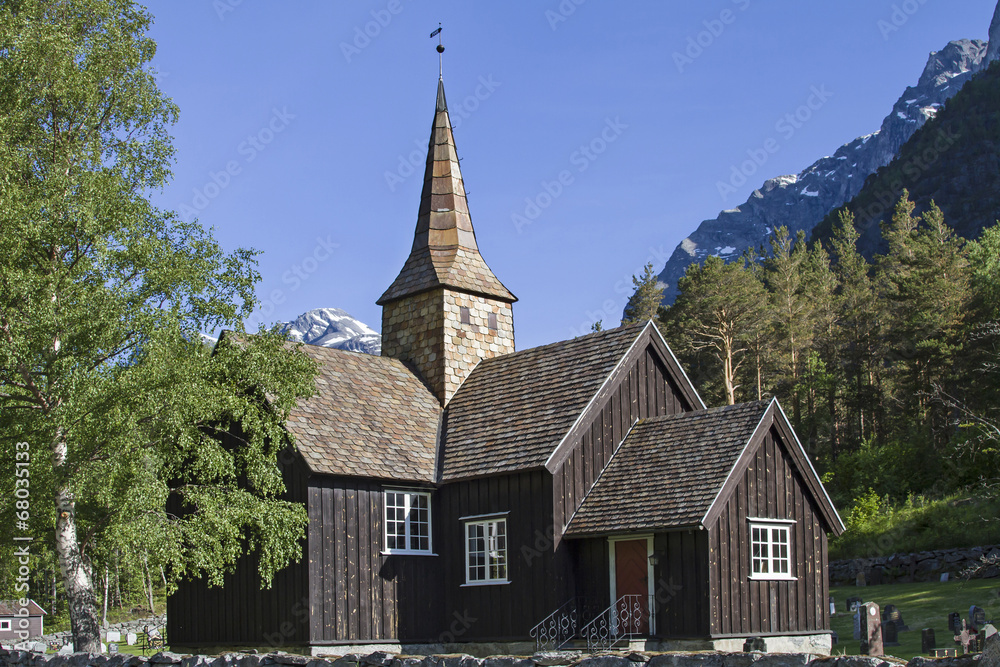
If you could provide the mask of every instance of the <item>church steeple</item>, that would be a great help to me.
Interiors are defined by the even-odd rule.
[[[434,120],[432,127],[416,228],[411,252],[398,276],[376,303],[383,306],[382,354],[414,362],[444,405],[480,359],[514,351],[512,305],[517,299],[494,275],[480,254],[468,206],[445,96],[443,81],[439,79]]]
[[[415,236],[411,252],[399,275],[377,302],[380,306],[403,297],[440,286],[448,286],[510,302],[516,301],[516,297],[507,290],[488,267],[479,252],[469,210],[446,102],[443,81],[439,79],[435,115],[429,146]]]

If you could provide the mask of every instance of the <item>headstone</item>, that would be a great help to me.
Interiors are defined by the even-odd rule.
[[[954,637],[955,642],[961,644],[964,655],[970,653],[970,645],[972,642],[972,635],[968,629],[966,619],[961,620],[962,627],[961,631]]]
[[[864,571],[859,571],[856,576],[856,587],[866,587],[866,577]]]
[[[848,610],[851,612],[855,612],[863,600],[859,597],[848,597],[846,602]]]
[[[838,645],[840,642],[838,633],[835,631],[831,631],[831,645]]]
[[[909,630],[908,626],[906,626],[898,609],[895,604],[890,604],[885,607],[883,614],[883,620],[894,624],[897,632],[900,632]]]
[[[985,610],[977,605],[971,605],[969,612],[969,625],[971,629],[978,629],[986,624]]]
[[[943,582],[948,582],[949,580],[949,572],[945,572],[940,575],[940,581]]]
[[[921,653],[929,655],[936,647],[935,632],[933,628],[924,628],[921,633]]]
[[[100,646],[100,653],[107,653],[107,647],[105,643],[101,641]]]
[[[60,655],[68,655],[73,653],[73,644],[67,643],[60,648],[57,653]]]
[[[882,584],[882,569],[879,567],[873,567],[868,575],[866,584],[869,586],[877,586]]]
[[[136,644],[137,640],[137,635],[133,632],[128,632],[126,635],[126,641],[127,645],[132,646]]]
[[[830,596],[829,599],[830,614],[835,615],[836,613],[835,598],[832,596]]]
[[[106,640],[109,642],[119,642],[121,639],[121,635],[120,631],[111,631],[109,630],[106,634]]]
[[[887,621],[882,624],[883,638],[883,646],[899,646],[898,635],[898,630],[896,624],[892,621]]]
[[[990,623],[986,623],[980,630],[980,631],[984,638],[988,639],[994,635],[998,632],[996,627]]]
[[[118,652],[118,647],[117,643],[112,642],[108,644],[108,653],[111,654],[117,654]]]
[[[856,609],[853,618],[854,623],[853,630],[853,640],[861,640],[862,636],[861,627],[861,613],[860,609]]]
[[[47,649],[46,645],[42,642],[34,642],[32,645],[30,650],[41,653],[45,653]]]
[[[953,657],[957,657],[957,650],[952,648],[938,648],[931,651],[931,657],[938,658]]]
[[[745,641],[743,647],[743,652],[766,652],[766,643],[764,639],[760,637],[748,637]]]
[[[960,614],[957,612],[951,612],[948,617],[948,627],[951,632],[956,634],[960,632],[962,628],[962,623]]]
[[[884,655],[882,635],[882,628],[878,603],[868,602],[858,607],[861,618],[862,633],[861,650],[862,655],[877,656]]]

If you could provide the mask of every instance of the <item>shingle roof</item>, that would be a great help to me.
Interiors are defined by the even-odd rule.
[[[518,300],[493,274],[479,252],[469,210],[444,93],[443,82],[439,81],[435,116],[429,145],[418,217],[412,250],[398,276],[376,303],[382,305],[409,295],[443,286],[453,287],[510,302]]]
[[[644,324],[613,329],[482,361],[471,374],[448,404],[442,471],[443,481],[542,466],[642,331]]]
[[[441,405],[417,375],[399,360],[303,344],[301,350],[320,363],[316,395],[300,403],[290,414],[286,427],[295,436],[297,447],[312,471],[319,473],[386,478],[404,481],[434,482]]]
[[[761,401],[683,413],[639,421],[628,435],[570,522],[565,535],[574,536],[697,525],[705,515],[768,408],[769,403]]]
[[[20,607],[17,600],[2,600],[0,603],[0,616],[11,616],[16,615]],[[29,600],[27,606],[29,611],[29,615],[33,616],[40,615],[45,615],[46,613],[39,605],[32,600]]]

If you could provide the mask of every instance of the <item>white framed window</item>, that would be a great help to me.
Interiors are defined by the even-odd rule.
[[[12,627],[12,623],[10,619],[0,619],[0,631],[10,631]]]
[[[782,520],[749,519],[751,562],[750,579],[789,580],[796,578],[792,575],[791,559],[791,531],[794,521]]]
[[[384,554],[432,554],[431,531],[430,493],[417,491],[386,489],[384,493],[385,533]]]
[[[466,550],[466,585],[503,584],[509,583],[507,576],[507,535],[506,518],[494,518],[490,519],[465,522]]]

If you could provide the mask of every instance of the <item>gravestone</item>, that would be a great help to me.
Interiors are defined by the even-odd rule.
[[[968,654],[970,651],[970,646],[973,640],[972,635],[968,629],[966,620],[962,619],[961,623],[962,627],[960,632],[954,637],[955,642],[961,644],[963,654]]]
[[[117,643],[112,642],[108,644],[108,654],[117,654],[118,652],[118,647]]]
[[[869,602],[859,606],[859,613],[861,617],[861,628],[862,634],[860,654],[872,656],[884,656],[882,633],[882,628],[878,603]]]
[[[957,612],[951,612],[948,617],[948,627],[951,632],[956,634],[960,632],[962,628],[962,622],[960,614]]]
[[[906,626],[898,609],[895,604],[890,604],[885,607],[883,615],[883,620],[894,624],[897,632],[900,632],[909,630],[908,626]]]
[[[936,658],[957,657],[957,650],[952,648],[939,648],[931,650],[931,657]]]
[[[853,640],[861,640],[862,636],[861,612],[860,609],[856,609],[853,618],[854,623],[853,630]]]
[[[133,632],[128,632],[126,635],[126,641],[127,645],[132,646],[136,644],[137,640],[137,635]]]
[[[848,597],[846,602],[848,610],[851,612],[855,612],[863,600],[859,597]]]
[[[969,614],[969,625],[971,629],[978,629],[986,624],[985,610],[978,606],[974,605],[970,607]]]
[[[998,632],[996,627],[990,623],[986,623],[980,630],[985,639],[988,639],[994,635]]]
[[[949,572],[945,572],[940,575],[940,582],[948,582],[949,580]]]
[[[836,614],[835,599],[832,595],[829,598],[829,604],[830,612],[831,616]]]
[[[937,648],[936,645],[935,632],[933,628],[923,628],[921,634],[921,653],[929,655],[933,650]]]
[[[892,621],[887,621],[882,624],[883,640],[883,646],[899,646],[898,635],[898,630],[896,624]]]
[[[42,642],[34,642],[31,646],[31,651],[42,653],[45,653],[47,649],[46,645]]]
[[[836,645],[840,643],[839,636],[837,632],[835,631],[831,631],[831,643],[832,645]]]
[[[120,631],[113,631],[109,630],[106,634],[106,639],[109,643],[112,642],[119,642],[121,639],[121,635]]]
[[[69,643],[64,645],[56,652],[60,655],[71,655],[74,651],[73,644]]]
[[[859,571],[856,576],[856,587],[866,587],[866,577],[864,571]]]
[[[882,584],[882,569],[879,567],[873,567],[868,575],[866,585],[873,586],[877,586]]]
[[[743,652],[766,652],[766,643],[764,639],[760,637],[748,637],[745,641],[743,648]]]

